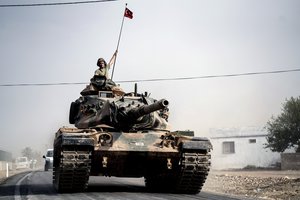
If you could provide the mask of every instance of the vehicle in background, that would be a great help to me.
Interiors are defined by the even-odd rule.
[[[32,159],[28,162],[30,163],[30,167],[31,169],[35,169],[36,168],[37,160],[36,159]]]
[[[43,155],[43,157],[45,160],[44,171],[48,171],[48,170],[53,168],[53,149],[48,149],[46,155]]]
[[[15,161],[15,165],[16,169],[25,169],[29,168],[29,162],[27,157],[17,157]]]

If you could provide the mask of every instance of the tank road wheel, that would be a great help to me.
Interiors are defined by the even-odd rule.
[[[209,172],[210,164],[210,154],[206,153],[184,153],[182,154],[181,163],[181,171],[178,177],[177,183],[175,191],[177,193],[196,194],[200,192]]]
[[[58,149],[55,149],[54,154],[53,182],[55,189],[59,192],[82,192],[87,188],[91,166],[91,152],[90,147],[80,146],[64,146]]]

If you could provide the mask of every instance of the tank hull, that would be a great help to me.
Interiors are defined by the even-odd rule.
[[[208,173],[210,164],[210,156],[209,152],[211,148],[210,142],[204,138],[196,138],[188,136],[183,136],[165,131],[118,132],[110,131],[107,129],[91,129],[61,128],[56,134],[54,145],[54,168],[53,173],[54,177],[53,181],[54,185],[59,192],[76,192],[83,191],[87,188],[89,176],[105,176],[128,177],[145,177],[146,186],[149,190],[154,191],[184,193],[199,193]]]

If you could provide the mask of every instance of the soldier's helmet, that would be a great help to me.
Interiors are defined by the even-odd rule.
[[[105,66],[107,66],[107,65],[106,61],[102,58],[99,58],[97,61],[97,66],[100,66],[100,62],[104,62]]]

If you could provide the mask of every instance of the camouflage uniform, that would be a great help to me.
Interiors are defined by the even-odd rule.
[[[108,72],[110,68],[110,65],[107,65],[107,64],[103,58],[99,58],[97,62],[97,66],[99,66],[99,68],[95,71],[94,75],[97,76],[102,76],[106,77],[106,79],[110,78],[108,77],[109,73]],[[106,66],[102,67],[100,66],[100,62],[104,62],[104,65]]]
[[[110,67],[112,64],[113,63],[112,60],[115,56],[116,52],[113,57],[109,63],[107,65],[106,61],[102,58],[99,58],[97,62],[97,66],[100,67],[94,72],[94,76],[89,80],[92,82],[88,85],[87,85],[85,89],[81,91],[80,95],[93,95],[98,93],[98,91],[103,90],[107,91],[112,91],[112,87],[113,88],[118,86],[110,79],[109,78],[109,71]],[[120,91],[119,88],[115,88],[114,93],[114,95],[122,96],[124,93],[121,89]]]

